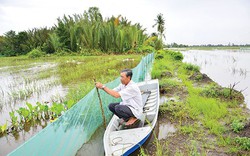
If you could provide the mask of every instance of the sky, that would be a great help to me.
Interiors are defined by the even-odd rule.
[[[146,28],[148,34],[158,31],[153,27],[156,18],[159,13],[162,13],[165,20],[165,43],[169,44],[174,42],[180,44],[193,45],[216,44],[222,44],[226,45],[230,43],[239,44],[250,44],[250,0],[127,0],[123,1],[119,0],[0,0],[0,36],[9,31],[13,30],[17,32],[24,31],[34,28],[51,27],[57,24],[57,18],[64,15],[83,14],[83,12],[94,6],[98,7],[104,19],[105,18],[121,15],[133,23],[140,23],[144,29]]]

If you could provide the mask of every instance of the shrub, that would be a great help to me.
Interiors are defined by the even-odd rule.
[[[31,58],[36,58],[40,57],[45,56],[46,53],[42,51],[38,48],[37,48],[35,49],[34,49],[27,54],[28,57]]]
[[[239,146],[240,144],[240,148],[248,151],[249,149],[250,151],[250,138],[244,137],[237,137],[235,140],[235,141]]]
[[[155,59],[163,59],[165,57],[161,54],[156,54]]]
[[[197,72],[201,69],[198,68],[200,67],[189,63],[184,63],[183,68],[186,70]]]
[[[175,60],[180,61],[182,61],[184,57],[183,57],[182,53],[178,52],[171,51],[167,51],[167,53],[169,53],[171,57]]]
[[[155,43],[155,49],[158,50],[163,48],[163,45],[162,40],[157,40]]]
[[[234,120],[231,125],[234,132],[238,133],[240,131],[244,128],[244,123],[243,123],[238,120]]]
[[[155,49],[151,46],[142,46],[141,49],[142,52],[149,52],[150,53],[155,51]]]

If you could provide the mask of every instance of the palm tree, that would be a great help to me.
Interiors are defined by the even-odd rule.
[[[160,36],[160,39],[161,41],[163,36],[165,38],[164,32],[165,30],[165,21],[163,17],[163,14],[159,13],[161,14],[158,14],[156,20],[155,18],[156,23],[152,26],[154,27],[157,26],[157,30]]]

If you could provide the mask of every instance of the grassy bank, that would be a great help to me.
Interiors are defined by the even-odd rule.
[[[174,134],[166,138],[167,139],[158,140],[146,149],[141,150],[142,155],[250,155],[250,138],[249,121],[250,113],[245,107],[243,95],[232,88],[223,88],[214,82],[207,76],[199,72],[199,68],[200,67],[180,62],[183,58],[181,53],[166,50],[164,51],[160,51],[156,54],[156,58],[151,77],[160,79],[160,90],[163,96],[175,99],[163,104],[160,108],[159,123],[165,123],[170,122],[174,124],[177,130]]]

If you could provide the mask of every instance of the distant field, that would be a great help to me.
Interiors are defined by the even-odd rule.
[[[167,49],[178,50],[176,51],[181,50],[179,51],[186,50],[244,50],[248,49],[249,51],[250,47],[236,47],[224,46],[222,47],[190,47],[176,48],[169,48]]]

